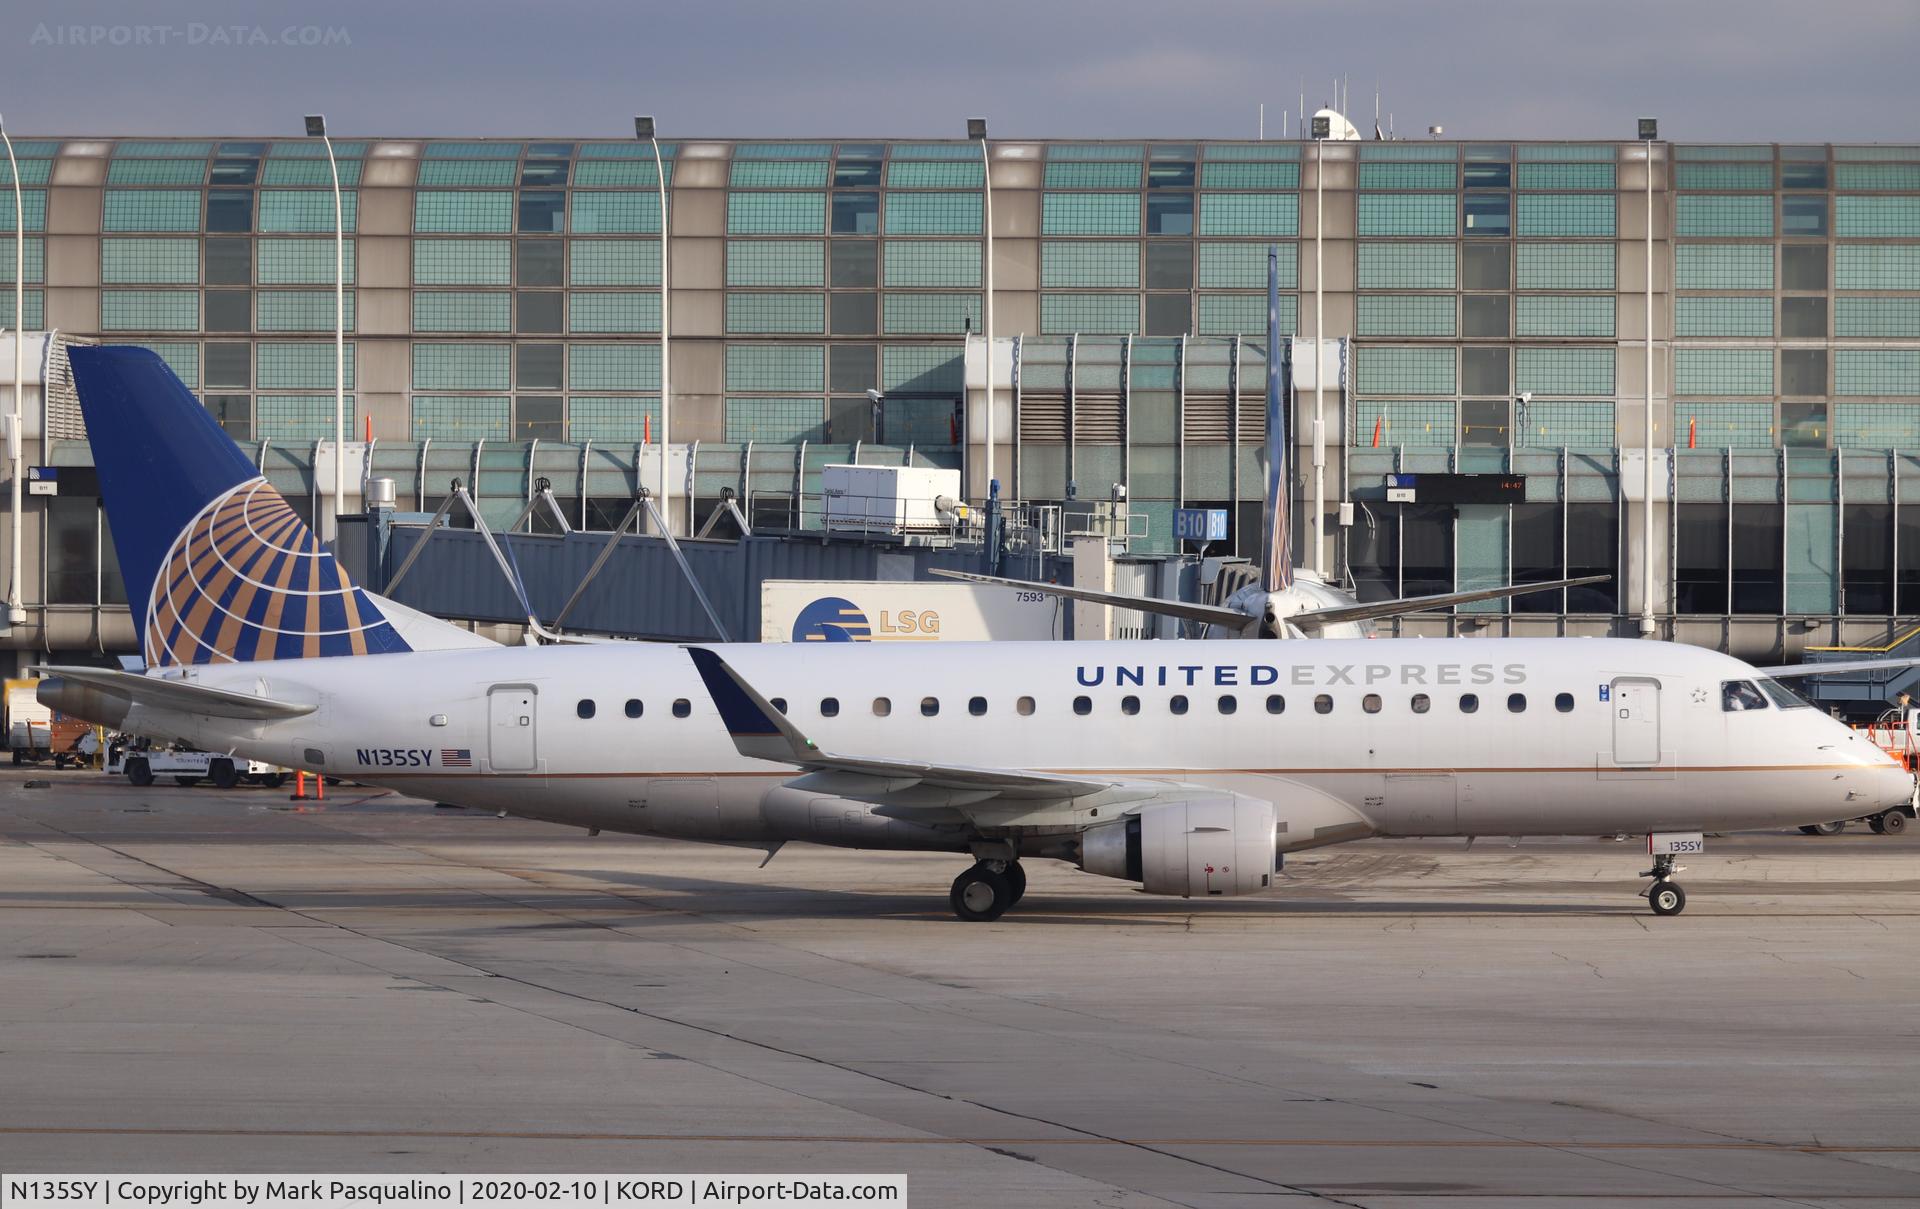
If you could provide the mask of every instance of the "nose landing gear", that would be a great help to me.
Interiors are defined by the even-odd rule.
[[[1655,879],[1643,893],[1647,899],[1654,914],[1664,916],[1677,915],[1683,911],[1686,903],[1686,895],[1681,886],[1672,879],[1673,874],[1684,871],[1684,867],[1675,865],[1675,855],[1671,853],[1653,855],[1654,867],[1640,875]]]

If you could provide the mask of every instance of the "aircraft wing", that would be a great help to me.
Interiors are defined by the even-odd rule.
[[[188,681],[92,667],[52,666],[33,668],[51,679],[83,685],[139,705],[181,713],[246,720],[282,720],[307,715],[318,709],[316,704],[284,701],[207,686]]]
[[[1920,664],[1920,656],[1910,657],[1882,658],[1796,664],[1754,668],[1756,672],[1775,679],[1800,678],[1820,675],[1896,669]]]
[[[1027,770],[844,755],[823,751],[712,649],[690,645],[687,649],[741,755],[793,765],[809,770],[848,773],[900,783],[894,789],[922,785],[1008,797],[1072,798],[1112,790],[1118,783]]]
[[[952,579],[1017,588],[1084,602],[1128,609],[1224,627],[1237,631],[1245,629],[1254,619],[1238,610],[1216,606],[1014,579],[946,569],[930,569],[930,574]]]
[[[1308,632],[1336,623],[1362,621],[1443,609],[1466,603],[1517,596],[1608,581],[1612,576],[1597,575],[1537,583],[1405,598],[1301,612],[1285,618],[1285,622]]]

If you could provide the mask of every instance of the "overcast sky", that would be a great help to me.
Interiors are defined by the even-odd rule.
[[[299,134],[302,113],[324,109],[336,134],[628,136],[635,111],[657,114],[663,135],[958,137],[968,115],[988,116],[995,137],[1254,137],[1260,102],[1272,137],[1304,87],[1309,111],[1330,99],[1334,75],[1347,75],[1355,124],[1369,126],[1376,83],[1402,137],[1440,123],[1457,138],[1630,138],[1637,115],[1658,114],[1664,136],[1677,140],[1920,141],[1920,3],[1915,0],[1265,0],[684,0],[578,0],[536,3],[329,0],[325,3],[117,0],[11,0],[0,20],[0,110],[10,131],[29,134]]]

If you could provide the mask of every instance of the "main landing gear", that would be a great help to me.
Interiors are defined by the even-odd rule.
[[[955,913],[962,920],[984,922],[995,920],[1025,895],[1026,876],[1018,860],[990,860],[982,859],[958,876],[954,882],[950,894],[950,902]]]
[[[1671,879],[1673,874],[1684,871],[1684,867],[1676,866],[1674,854],[1660,854],[1653,857],[1654,867],[1640,875],[1655,879],[1643,894],[1648,900],[1654,914],[1664,916],[1677,915],[1683,911],[1686,903],[1686,896],[1682,887]]]

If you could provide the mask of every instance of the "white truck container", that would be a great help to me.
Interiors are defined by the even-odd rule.
[[[832,464],[822,467],[825,527],[831,531],[896,536],[945,533],[960,516],[960,471],[940,468]]]

